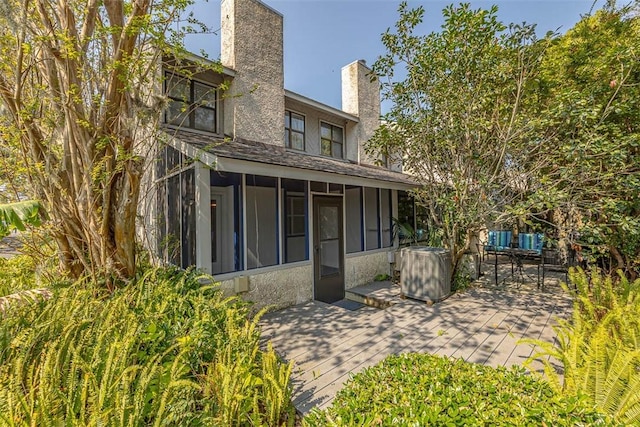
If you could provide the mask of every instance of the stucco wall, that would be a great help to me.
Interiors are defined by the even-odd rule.
[[[313,299],[313,268],[312,264],[288,268],[286,268],[254,274],[246,272],[249,279],[249,291],[238,294],[242,298],[255,304],[256,310],[266,306],[281,308],[303,303]],[[372,282],[375,276],[379,274],[389,274],[390,270],[387,251],[351,256],[345,259],[345,290]],[[219,282],[221,287],[225,294],[230,296],[235,294],[234,280],[230,279]]]
[[[249,282],[249,291],[239,294],[243,299],[256,303],[255,308],[258,309],[267,306],[273,306],[276,308],[282,308],[302,303],[313,299],[313,266],[307,265],[276,270],[253,275],[248,272]],[[231,295],[235,294],[234,287],[234,279],[219,282],[226,295]]]
[[[284,113],[283,31],[283,16],[259,0],[223,0],[221,4],[221,63],[237,72],[231,84],[225,100],[224,118],[225,132],[235,137],[277,145],[284,145],[283,121]]]
[[[301,114],[305,117],[305,151],[311,155],[321,155],[320,132],[320,121],[341,127],[344,129],[346,140],[345,144],[347,152],[347,159],[357,161],[357,149],[353,148],[355,142],[348,139],[354,128],[345,126],[345,119],[322,111],[319,111],[294,100],[286,99],[285,108],[296,113]]]
[[[379,83],[377,80],[371,81],[369,74],[371,70],[365,65],[363,61],[355,61],[342,68],[342,109],[346,112],[358,116],[360,121],[354,128],[354,134],[355,138],[358,142],[359,151],[358,156],[360,162],[366,164],[374,164],[376,159],[372,158],[365,152],[364,148],[366,143],[373,135],[380,123],[380,96]]]
[[[350,256],[345,259],[345,289],[349,289],[369,283],[373,281],[375,276],[379,274],[390,274],[390,265],[388,257],[388,251],[382,251],[369,254]]]

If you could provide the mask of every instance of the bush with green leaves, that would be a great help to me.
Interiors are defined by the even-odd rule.
[[[11,258],[4,258],[0,257],[0,298],[23,290],[36,288],[37,284],[35,272],[36,266],[35,259],[27,255],[18,255]]]
[[[528,374],[521,368],[497,368],[465,362],[461,360],[425,354],[403,354],[390,356],[376,366],[369,368],[354,376],[338,394],[330,407],[323,411],[315,410],[305,418],[304,424],[308,426],[345,426],[404,425],[427,426],[539,426],[611,425],[605,416],[600,414],[581,397],[569,397],[557,395],[547,383]]]
[[[557,339],[552,343],[539,340],[522,340],[538,348],[528,362],[539,361],[543,363],[546,376],[556,391],[567,394],[582,393],[590,403],[611,416],[617,421],[626,425],[640,425],[640,279],[629,281],[621,272],[618,278],[601,275],[595,270],[588,274],[581,270],[571,270],[569,278],[574,287],[569,289],[565,284],[565,290],[573,294],[574,300],[572,318],[560,321],[555,328]],[[556,368],[559,363],[561,369],[559,373]]]
[[[9,426],[36,425],[101,425],[106,426],[175,425],[266,425],[293,424],[294,418],[290,398],[289,378],[292,366],[280,362],[271,348],[260,350],[259,343],[258,316],[248,319],[248,305],[234,298],[224,298],[215,285],[201,285],[203,277],[193,271],[184,272],[174,269],[150,269],[125,288],[108,293],[99,285],[82,283],[56,288],[51,299],[28,305],[19,305],[0,315],[0,424]]]

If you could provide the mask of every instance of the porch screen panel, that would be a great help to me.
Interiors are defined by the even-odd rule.
[[[247,268],[251,269],[269,266],[278,264],[278,229],[277,178],[252,175],[246,175],[246,210],[247,232]]]
[[[243,270],[242,204],[242,174],[211,171],[210,178],[211,203],[209,208],[211,213],[212,274],[221,274]]]
[[[391,190],[387,189],[382,189],[380,190],[381,234],[381,239],[382,247],[388,247],[392,246],[392,226],[391,203]]]
[[[167,183],[167,236],[164,243],[165,250],[167,254],[167,260],[172,264],[177,266],[181,265],[181,203],[181,196],[180,175],[175,175],[168,178]]]
[[[196,235],[195,231],[196,223],[195,200],[195,173],[193,167],[181,173],[182,199],[182,232],[181,241],[182,269],[196,264]]]
[[[174,265],[185,268],[195,264],[196,243],[195,238],[196,209],[195,202],[195,174],[191,159],[170,146],[166,145],[159,148],[156,161],[157,195],[157,214],[156,218],[158,242],[158,253],[161,259]]]
[[[409,193],[405,191],[398,191],[398,221],[402,227],[398,229],[398,236],[400,244],[409,244],[414,243],[416,226],[416,208],[413,196]]]
[[[356,186],[349,186],[348,184],[345,188],[345,198],[346,222],[345,227],[346,249],[346,253],[353,253],[363,251],[363,226],[362,203],[362,187]]]
[[[157,253],[161,260],[166,260],[167,253],[166,255],[167,223],[167,210],[166,203],[167,205],[166,188],[166,181],[160,181],[157,185],[156,201],[157,205],[156,218],[156,228],[155,226],[157,242]]]
[[[364,194],[365,203],[364,204],[365,208],[366,250],[376,249],[380,248],[380,231],[379,210],[378,189],[375,188],[365,187]]]
[[[419,241],[429,241],[429,222],[428,211],[426,207],[415,201],[416,225],[415,231],[416,235],[416,239]],[[438,244],[435,242],[428,242],[431,244]]]
[[[306,260],[309,258],[308,247],[308,210],[307,181],[288,179],[281,179],[283,211],[283,222],[282,231],[284,246],[284,263],[288,263]]]

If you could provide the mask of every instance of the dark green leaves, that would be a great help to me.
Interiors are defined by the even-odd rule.
[[[389,357],[375,367],[369,368],[354,376],[338,394],[332,406],[324,411],[314,412],[304,420],[307,425],[358,425],[479,426],[549,425],[560,426],[587,425],[608,425],[606,419],[588,406],[582,399],[574,397],[560,397],[545,383],[527,374],[520,368],[494,368],[427,354],[404,354]]]
[[[35,226],[40,226],[44,213],[41,203],[37,201],[24,201],[7,204],[0,204],[0,238],[7,236],[13,229],[23,231],[26,229],[26,225]]]

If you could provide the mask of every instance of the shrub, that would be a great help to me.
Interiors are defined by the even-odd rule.
[[[331,425],[355,425],[478,426],[550,425],[559,426],[590,425],[609,425],[605,418],[587,405],[581,397],[560,397],[543,381],[526,374],[522,368],[495,368],[427,354],[403,354],[389,356],[382,362],[355,375],[337,395],[332,405],[324,411],[314,411],[303,420],[307,426]]]
[[[0,257],[0,298],[23,290],[32,289],[36,287],[36,282],[35,271],[36,265],[33,257],[25,255],[18,255],[8,259]]]
[[[0,425],[101,425],[110,426],[139,425],[274,425],[293,422],[289,384],[290,365],[283,365],[270,348],[265,351],[259,349],[258,317],[248,320],[248,306],[235,299],[225,299],[215,286],[200,285],[202,277],[192,271],[184,272],[173,269],[153,269],[145,272],[136,282],[109,295],[96,284],[80,283],[55,289],[53,298],[35,305],[12,308],[0,321]],[[230,395],[223,389],[227,383],[244,384],[237,395]]]
[[[589,275],[581,270],[572,270],[569,275],[574,289],[564,288],[574,295],[573,316],[567,320],[560,320],[555,329],[558,339],[552,343],[536,340],[522,340],[537,347],[537,351],[527,363],[537,360],[543,363],[546,377],[557,391],[570,394],[582,393],[589,402],[621,423],[636,425],[640,423],[640,279],[630,283],[622,273],[617,280],[609,276],[600,276],[596,270]],[[555,370],[559,362],[561,369],[559,373]]]

